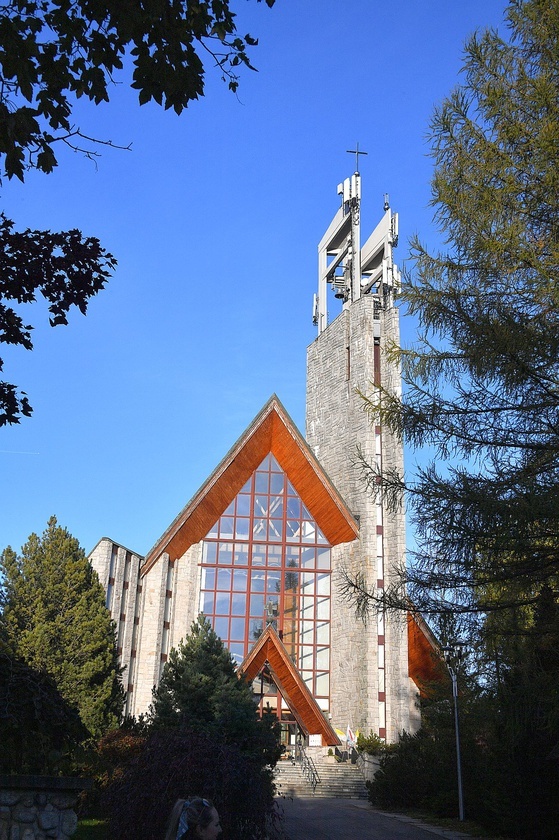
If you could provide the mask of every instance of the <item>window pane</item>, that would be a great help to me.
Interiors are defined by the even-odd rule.
[[[306,543],[311,542],[315,542],[316,536],[316,530],[314,522],[308,521],[302,521],[302,541]]]
[[[316,575],[312,573],[302,573],[301,576],[301,588],[305,595],[310,595],[315,594],[315,583]]]
[[[222,565],[232,565],[232,543],[219,543],[218,559],[218,563]]]
[[[253,571],[251,574],[251,592],[264,592],[265,582],[265,577],[263,572],[257,571]]]
[[[287,503],[287,516],[291,518],[299,520],[301,517],[301,500],[297,497],[289,497]]]
[[[289,541],[298,541],[300,533],[300,523],[298,519],[289,519],[286,523],[286,539]]]
[[[283,496],[270,496],[269,511],[269,515],[274,518],[283,518]]]
[[[233,535],[233,517],[226,516],[222,516],[220,522],[220,536],[223,538],[231,538]]]
[[[249,640],[253,642],[257,640],[263,632],[263,619],[250,619],[249,624]]]
[[[298,547],[290,546],[286,546],[285,548],[286,566],[291,567],[295,567],[299,566],[300,562],[300,557],[301,549]]]
[[[279,593],[280,589],[281,573],[278,571],[268,571],[266,590],[268,592],[275,593]]]
[[[279,614],[279,598],[271,596],[266,600],[265,609],[265,618],[268,623],[272,622],[276,620]]]
[[[329,676],[328,672],[323,674],[318,674],[316,680],[316,694],[322,696],[328,696],[329,692]]]
[[[233,593],[232,598],[232,607],[231,611],[232,615],[246,615],[246,594],[242,593]]]
[[[316,564],[316,549],[312,548],[304,548],[301,553],[302,557],[301,565],[306,568],[314,568]]]
[[[317,550],[317,566],[322,569],[330,569],[330,549],[322,547]]]
[[[327,670],[329,667],[329,648],[326,647],[316,648],[316,655],[315,666],[316,670],[323,671]]]
[[[278,494],[283,493],[284,487],[284,474],[277,472],[271,474],[270,479],[270,492],[273,494]]]
[[[228,618],[216,618],[214,621],[214,629],[217,635],[223,640],[228,640]]]
[[[216,593],[216,597],[215,614],[228,615],[230,614],[230,604],[231,598],[230,593],[220,593]]]
[[[263,473],[258,471],[255,475],[255,489],[256,493],[268,493],[269,481],[269,476],[267,472]]]
[[[234,591],[245,592],[247,589],[248,571],[243,569],[235,569],[233,573],[233,585],[232,587]]]
[[[214,592],[205,592],[201,594],[200,612],[204,613],[205,616],[213,615],[214,611],[213,607],[214,603]]]
[[[216,572],[215,568],[202,568],[201,589],[215,589],[215,582]]]
[[[252,565],[257,566],[261,566],[265,565],[266,559],[266,547],[263,545],[254,545],[252,553]]]
[[[276,519],[270,519],[269,522],[269,532],[268,539],[275,542],[283,540],[283,524],[282,520]]]
[[[259,540],[263,541],[267,539],[267,520],[260,518],[255,518],[253,526],[253,538]]]
[[[217,544],[214,542],[205,542],[203,546],[203,551],[202,562],[211,564],[216,562],[217,552]]]
[[[314,619],[314,607],[315,601],[314,597],[310,596],[305,596],[301,598],[301,609],[302,615],[304,619]]]
[[[250,516],[250,502],[251,496],[246,494],[242,493],[237,496],[236,505],[236,512],[238,516]]]
[[[317,619],[328,620],[330,619],[330,598],[320,598],[317,603]]]
[[[245,618],[232,618],[230,624],[230,639],[238,641],[243,641],[245,636]]]
[[[244,658],[244,644],[240,643],[233,643],[229,645],[229,650],[236,665],[240,665]]]
[[[255,516],[260,517],[266,517],[268,514],[269,499],[268,495],[255,495],[253,510]]]
[[[330,636],[329,631],[329,622],[324,621],[322,622],[318,622],[316,628],[316,643],[319,645],[328,645]]]
[[[217,589],[224,590],[230,590],[231,586],[231,569],[226,569],[220,568],[218,571],[217,585]]]
[[[264,610],[264,605],[265,601],[263,595],[251,595],[250,600],[250,615],[253,616],[262,617]]]
[[[282,547],[277,545],[269,545],[267,552],[267,563],[268,567],[274,567],[281,566],[282,562]]]
[[[313,653],[314,649],[312,646],[302,645],[300,653],[300,667],[302,670],[307,669],[311,669],[313,666]]]
[[[318,574],[317,577],[317,595],[330,595],[330,574]]]
[[[239,544],[235,544],[234,553],[234,561],[235,565],[248,565],[248,553],[249,545],[241,543]]]
[[[299,585],[299,573],[295,571],[287,571],[284,575],[284,590],[291,593],[293,592],[297,592]]]
[[[250,531],[250,520],[247,518],[242,518],[240,517],[236,519],[235,530],[235,537],[241,539],[248,539]]]
[[[306,620],[302,622],[301,639],[302,643],[313,644],[314,622]]]

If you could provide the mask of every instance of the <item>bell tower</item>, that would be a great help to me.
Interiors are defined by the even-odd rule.
[[[380,418],[366,413],[362,394],[374,404],[380,397],[380,386],[397,392],[401,391],[400,369],[385,356],[386,347],[399,342],[399,314],[394,302],[401,276],[392,254],[398,243],[398,215],[391,210],[387,194],[384,198],[382,218],[361,247],[361,177],[357,167],[360,153],[357,145],[355,172],[338,185],[339,207],[318,246],[318,291],[314,298],[313,318],[318,334],[307,353],[306,439],[360,525],[359,539],[332,549],[333,587],[335,591],[341,569],[361,574],[369,587],[381,592],[405,563],[405,512],[388,510],[379,488],[375,494],[365,485],[360,468],[360,456],[380,469],[403,470],[403,446],[380,422]],[[407,616],[372,611],[365,622],[357,618],[353,606],[333,596],[331,652],[332,689],[331,710],[334,721],[346,720],[349,726],[394,742],[402,730],[414,730],[419,724],[419,714],[415,706],[417,690],[408,673]],[[329,305],[341,307],[341,312],[329,322]]]

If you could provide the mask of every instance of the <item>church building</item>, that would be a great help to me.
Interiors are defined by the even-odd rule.
[[[101,539],[89,557],[106,591],[107,605],[117,626],[119,658],[124,670],[127,715],[146,713],[170,650],[178,644],[201,612],[206,616],[255,690],[256,700],[277,712],[286,746],[302,736],[310,746],[336,746],[348,727],[394,742],[403,730],[414,731],[419,727],[418,688],[429,674],[435,642],[426,626],[410,615],[371,611],[366,621],[356,616],[354,606],[340,596],[340,571],[361,574],[369,588],[384,589],[405,564],[405,512],[388,510],[380,492],[373,494],[363,481],[358,453],[381,470],[403,470],[403,445],[364,408],[363,393],[374,403],[380,386],[399,390],[400,370],[386,358],[384,347],[399,341],[399,313],[394,301],[400,276],[392,255],[398,239],[398,218],[385,198],[384,215],[363,246],[360,240],[361,177],[357,171],[337,187],[341,204],[319,245],[319,283],[313,311],[318,335],[307,351],[306,436],[294,424],[278,397],[273,395],[201,487],[169,525],[145,558],[107,538]],[[334,296],[342,312],[328,322],[328,303]]]

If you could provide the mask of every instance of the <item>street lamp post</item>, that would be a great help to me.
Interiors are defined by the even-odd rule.
[[[462,657],[463,649],[461,644],[457,643],[443,648],[446,663],[451,677],[452,685],[454,713],[457,765],[458,798],[459,810],[459,820],[464,822],[464,812],[463,791],[461,761],[458,701],[457,675],[452,663],[455,656],[460,661]]]

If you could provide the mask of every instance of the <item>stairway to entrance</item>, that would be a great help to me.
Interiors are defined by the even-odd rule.
[[[333,764],[318,762],[314,763],[320,780],[313,791],[310,783],[303,774],[301,764],[289,760],[277,762],[275,773],[276,792],[278,796],[291,798],[302,797],[342,798],[351,799],[367,799],[367,791],[364,779],[358,767],[350,762],[342,762]]]

